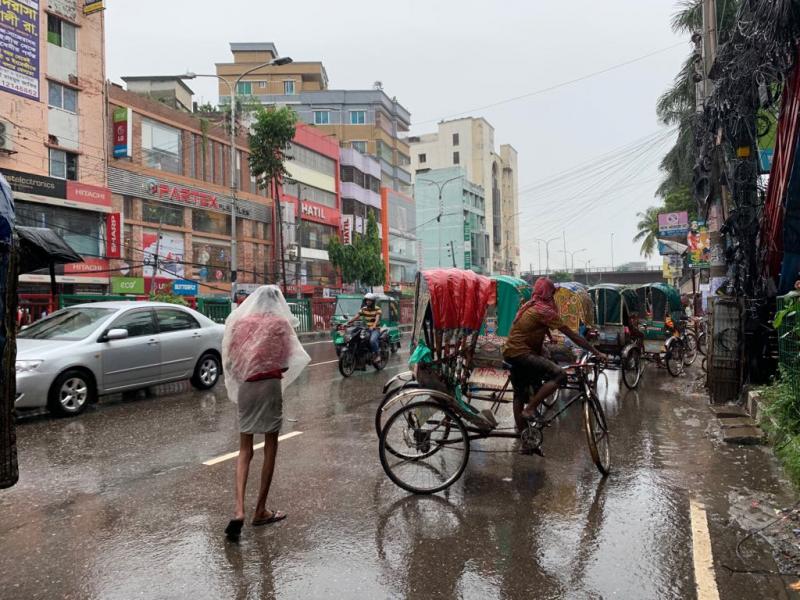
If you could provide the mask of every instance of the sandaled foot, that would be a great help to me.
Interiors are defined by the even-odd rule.
[[[287,516],[286,514],[280,511],[269,511],[260,515],[255,515],[252,524],[254,526],[260,526],[269,524],[284,520]]]
[[[244,524],[244,519],[233,519],[229,521],[229,522],[225,530],[225,532],[227,539],[233,542],[238,542],[240,538],[242,529]]]

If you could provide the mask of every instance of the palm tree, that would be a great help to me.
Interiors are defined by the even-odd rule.
[[[633,239],[634,242],[641,242],[640,253],[646,258],[650,258],[656,250],[657,246],[657,238],[659,233],[658,218],[658,214],[662,209],[659,207],[649,207],[646,211],[637,213],[640,220],[637,225],[638,232]]]

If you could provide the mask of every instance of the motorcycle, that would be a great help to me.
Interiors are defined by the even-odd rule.
[[[347,328],[342,326],[344,342],[339,355],[338,368],[343,377],[350,377],[356,370],[365,371],[370,362],[378,372],[386,367],[389,359],[391,348],[388,329],[381,327],[379,342],[379,359],[373,362],[373,355],[370,346],[370,329],[360,325]]]

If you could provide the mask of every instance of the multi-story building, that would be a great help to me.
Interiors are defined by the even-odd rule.
[[[108,216],[112,211],[110,192],[106,189],[104,107],[104,16],[103,12],[87,14],[83,4],[73,0],[22,0],[17,2],[6,2],[0,7],[3,59],[0,68],[0,170],[8,180],[14,193],[17,223],[21,225],[48,227],[60,234],[86,260],[82,263],[57,267],[57,279],[64,293],[103,292],[108,289],[109,278],[105,239]],[[20,294],[50,292],[48,275],[33,274],[20,276]]]
[[[383,221],[383,245],[384,261],[387,266],[387,286],[394,291],[409,291],[418,270],[418,243],[416,227],[417,220],[415,198],[384,187],[381,190]]]
[[[516,150],[511,145],[501,145],[499,154],[495,152],[494,128],[484,119],[468,117],[439,123],[437,132],[410,137],[412,171],[417,178],[428,171],[456,166],[465,168],[468,180],[482,187],[486,192],[487,207],[486,220],[491,239],[489,250],[489,269],[495,273],[513,274],[519,272],[519,222],[517,156]]]
[[[230,139],[226,131],[182,110],[174,109],[150,97],[148,91],[141,95],[112,84],[108,88],[108,120],[111,125],[107,136],[114,142],[108,154],[108,184],[111,190],[113,208],[122,218],[121,260],[113,262],[125,277],[113,278],[112,291],[148,291],[153,281],[159,291],[177,290],[175,283],[179,279],[182,293],[195,289],[195,295],[229,295],[231,290],[232,210],[236,205],[236,238],[238,249],[238,282],[241,288],[277,280],[273,248],[274,232],[273,203],[265,190],[258,189],[249,171],[248,139],[240,135],[236,142],[237,201],[231,197]],[[183,93],[185,84],[175,79],[176,94]]]
[[[373,157],[380,166],[380,186],[410,198],[412,182],[409,147],[405,138],[410,126],[410,112],[396,100],[384,92],[380,83],[376,82],[372,90],[341,90],[329,89],[326,71],[321,62],[293,62],[287,65],[261,67],[245,77],[237,89],[237,93],[251,97],[264,105],[284,105],[292,107],[303,122],[314,126],[342,146]],[[217,64],[217,74],[232,82],[248,70],[275,59],[279,55],[273,43],[251,43],[247,44],[230,44],[235,62]],[[402,223],[392,223],[389,215],[390,226],[404,235],[413,237],[413,230],[404,230]],[[220,83],[220,98],[223,103],[228,93],[226,84]],[[395,271],[401,273],[407,272],[398,266]]]
[[[491,237],[487,228],[487,218],[485,206],[485,197],[483,188],[469,181],[465,167],[450,167],[442,169],[433,169],[417,176],[414,191],[416,203],[417,235],[421,242],[421,261],[423,268],[439,268],[454,267],[473,270],[482,274],[489,274],[491,270],[489,259]]]
[[[340,149],[337,143],[314,128],[301,123],[297,125],[295,137],[288,152],[289,159],[285,166],[290,175],[284,181],[281,194],[284,229],[284,265],[287,275],[288,291],[306,295],[339,288],[339,281],[335,270],[329,261],[327,249],[330,239],[339,235],[342,203],[340,199]]]
[[[380,164],[374,159],[351,148],[340,148],[340,173],[342,204],[342,229],[346,241],[350,240],[353,233],[365,234],[367,218],[372,215],[380,229],[382,221],[382,210],[380,181],[381,173]]]

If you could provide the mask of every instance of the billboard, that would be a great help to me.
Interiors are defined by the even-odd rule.
[[[354,217],[351,215],[341,215],[342,243],[346,245],[352,245],[353,239]]]
[[[111,213],[106,215],[106,258],[121,258],[121,236],[122,232],[121,213]]]
[[[153,276],[153,267],[154,257],[157,251],[159,263],[157,277],[172,279],[184,279],[184,237],[182,233],[162,232],[160,242],[158,232],[145,230],[142,239],[145,266],[142,272],[147,279]]]
[[[705,221],[700,220],[692,221],[687,239],[689,264],[691,268],[697,269],[710,268],[710,245],[710,236],[708,228]]]
[[[113,134],[114,140],[113,157],[116,158],[132,157],[132,133],[133,117],[131,108],[118,108],[113,111]]]
[[[16,0],[7,2],[0,2],[0,89],[11,93],[38,101],[40,97],[39,84],[40,75],[39,60],[40,13],[38,0]]]
[[[682,212],[663,213],[658,215],[659,236],[667,237],[681,237],[687,235],[689,231],[688,211],[680,211]]]

